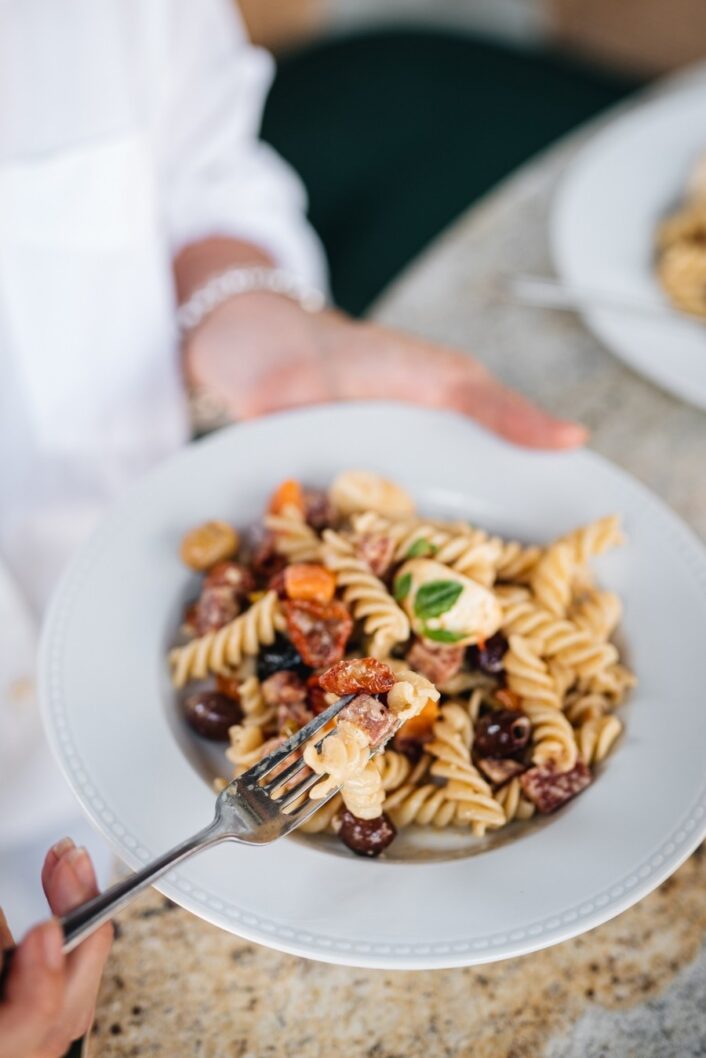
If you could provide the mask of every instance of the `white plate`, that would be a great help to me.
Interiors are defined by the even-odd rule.
[[[551,241],[556,268],[563,280],[579,289],[609,292],[648,302],[667,302],[653,270],[653,251],[656,226],[665,214],[678,205],[695,160],[706,151],[706,74],[690,77],[667,94],[650,100],[607,125],[579,154],[560,187],[551,218]],[[692,320],[603,309],[584,313],[585,321],[605,345],[634,368],[673,393],[706,409],[706,327]]]
[[[187,862],[160,884],[162,891],[194,913],[239,935],[299,955],[345,964],[391,968],[430,968],[486,962],[540,948],[592,928],[634,903],[670,874],[702,838],[706,829],[704,774],[706,719],[702,693],[706,683],[706,558],[700,544],[664,506],[635,481],[591,453],[541,454],[507,446],[458,416],[389,405],[360,404],[299,411],[237,427],[189,447],[140,482],[113,512],[69,570],[49,612],[41,653],[41,697],[49,735],[69,781],[86,810],[125,861],[136,867],[209,821],[214,798],[197,768],[199,756],[175,709],[163,658],[184,601],[194,586],[176,556],[181,534],[201,519],[220,516],[244,524],[258,516],[273,485],[293,473],[308,482],[326,484],[341,468],[363,466],[391,476],[415,494],[422,510],[468,516],[491,528],[543,540],[610,511],[623,512],[631,546],[601,560],[601,577],[625,599],[624,638],[641,683],[625,713],[627,733],[593,786],[559,814],[516,831],[517,840],[503,840],[478,854],[425,863],[371,861],[327,853],[298,838],[264,848],[222,846]]]

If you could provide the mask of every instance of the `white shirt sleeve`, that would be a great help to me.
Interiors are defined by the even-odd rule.
[[[162,183],[169,240],[174,253],[188,243],[212,235],[228,235],[251,241],[269,252],[279,265],[321,287],[326,285],[325,259],[319,242],[306,219],[306,195],[300,180],[278,155],[258,138],[264,100],[272,79],[274,66],[271,55],[247,42],[244,28],[231,0],[171,0],[169,11],[166,89],[157,130]]]

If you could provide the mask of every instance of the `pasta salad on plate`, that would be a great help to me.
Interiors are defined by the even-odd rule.
[[[224,744],[224,759],[237,777],[342,695],[356,694],[319,750],[307,750],[307,764],[322,777],[310,796],[327,800],[300,828],[310,834],[334,833],[354,853],[375,857],[391,846],[399,829],[414,826],[457,829],[475,837],[555,811],[590,785],[598,768],[619,739],[624,726],[617,712],[635,681],[612,640],[621,619],[621,598],[595,583],[590,561],[624,542],[619,520],[612,514],[541,545],[504,539],[468,522],[425,518],[405,489],[369,471],[351,470],[339,474],[325,491],[307,488],[294,478],[283,482],[271,497],[261,524],[237,529],[225,521],[207,521],[185,534],[181,546],[182,561],[201,576],[198,596],[187,604],[181,629],[169,655],[170,672],[186,721],[198,735]]]

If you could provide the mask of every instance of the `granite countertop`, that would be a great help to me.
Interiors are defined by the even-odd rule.
[[[316,1058],[331,1054],[346,1058],[434,1058],[448,1055],[481,1058],[687,1058],[706,1054],[706,860],[702,848],[652,895],[605,926],[549,950],[486,967],[417,973],[364,971],[309,962],[246,943],[191,916],[152,891],[119,917],[119,933],[103,982],[94,1029],[85,1049],[90,1058],[158,1055],[215,1058]],[[528,166],[462,218],[416,262],[377,306],[375,318],[473,351],[499,375],[559,415],[579,419],[592,429],[591,446],[631,472],[664,498],[702,537],[706,537],[706,489],[702,488],[706,453],[706,418],[628,370],[603,349],[575,317],[494,303],[488,279],[498,271],[548,272],[547,218],[552,192],[584,135],[579,134]]]

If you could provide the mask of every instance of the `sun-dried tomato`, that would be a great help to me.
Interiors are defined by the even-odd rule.
[[[353,627],[352,619],[346,607],[339,601],[333,600],[327,604],[304,600],[294,601],[289,600],[283,603],[288,635],[305,663],[313,668],[326,668],[342,658]]]
[[[370,657],[359,659],[348,659],[339,661],[321,675],[319,679],[321,686],[325,689],[341,696],[362,691],[371,694],[383,694],[390,690],[395,682],[394,673],[387,664]]]
[[[519,780],[525,795],[537,808],[542,813],[547,814],[553,812],[586,788],[592,782],[592,776],[589,768],[582,761],[578,761],[572,770],[560,772],[551,764],[532,768],[522,774]]]

